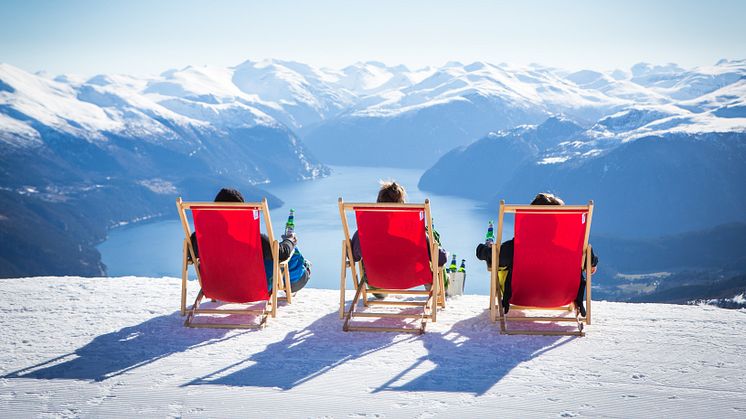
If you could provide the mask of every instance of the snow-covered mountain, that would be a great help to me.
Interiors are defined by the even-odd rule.
[[[559,194],[568,202],[583,203],[591,199],[597,202],[594,231],[624,237],[653,237],[713,227],[720,224],[746,221],[746,182],[746,118],[720,118],[711,111],[697,114],[680,108],[663,105],[632,107],[603,118],[587,129],[563,117],[553,117],[538,125],[520,126],[510,130],[492,133],[467,146],[453,149],[422,175],[419,184],[420,189],[480,199],[495,206],[499,198],[514,203],[528,203],[537,192],[550,191]]]
[[[582,167],[594,167],[593,176],[631,187],[642,180],[638,160],[662,169],[647,173],[655,179],[681,180],[681,174],[701,170],[691,183],[697,190],[741,192],[743,187],[731,184],[744,166],[740,152],[746,127],[746,60],[719,62],[711,66],[684,69],[676,65],[637,64],[628,71],[569,71],[537,65],[518,67],[505,64],[451,62],[439,67],[416,69],[363,61],[340,69],[318,68],[290,60],[247,61],[232,67],[191,66],[148,77],[111,74],[84,78],[66,74],[55,77],[29,73],[7,64],[0,64],[0,192],[26,200],[24,208],[32,208],[35,201],[78,204],[84,193],[98,209],[101,190],[140,197],[131,209],[146,207],[153,199],[187,191],[203,193],[226,182],[260,194],[251,188],[264,183],[307,179],[323,175],[326,169],[314,156],[327,163],[412,167],[429,167],[441,157],[442,176],[431,177],[435,168],[423,177],[423,188],[473,196],[490,196],[501,191],[497,186],[518,175],[526,189],[546,189],[546,177],[559,182],[558,173],[581,173]],[[139,213],[103,211],[109,223],[154,215],[160,211],[150,207]],[[481,169],[498,165],[501,178],[485,186]],[[739,206],[720,211],[722,221],[740,221],[731,214]],[[472,161],[465,156],[483,147],[481,159]],[[455,147],[465,146],[495,131],[463,151],[448,152]],[[602,186],[608,191],[617,191],[615,183]],[[2,214],[12,211],[6,199]],[[470,162],[468,168],[456,163],[461,160]],[[80,216],[72,208],[69,217]],[[662,181],[655,187],[670,187]],[[653,142],[649,138],[672,140]]]
[[[0,250],[0,276],[48,273],[97,275],[105,273],[98,254],[92,247],[105,237],[107,227],[123,222],[171,213],[175,196],[209,199],[219,187],[229,185],[240,188],[249,199],[268,196],[274,205],[279,201],[255,187],[264,183],[304,180],[324,175],[329,170],[316,160],[291,129],[250,102],[231,96],[234,92],[220,84],[221,71],[185,70],[179,75],[168,72],[158,80],[144,79],[121,75],[100,75],[84,80],[69,75],[52,79],[3,64],[0,68],[0,198],[0,232],[4,238]],[[179,88],[169,92],[161,83],[170,79],[180,80]]]
[[[619,71],[605,73],[587,70],[572,73],[536,65],[522,68],[478,62],[470,64],[451,63],[441,68],[428,70],[426,77],[403,88],[380,91],[362,98],[358,104],[333,118],[321,122],[304,136],[305,141],[324,160],[332,163],[407,166],[428,166],[453,147],[467,144],[491,131],[509,129],[518,125],[539,123],[552,115],[562,114],[588,127],[602,118],[637,107],[660,108],[671,114],[681,113],[687,116],[662,121],[658,131],[679,125],[681,130],[702,132],[711,129],[726,131],[741,129],[743,121],[716,121],[709,117],[739,118],[744,116],[744,79],[746,75],[746,60],[736,61],[721,61],[717,65],[684,70],[676,66],[655,67],[644,64],[635,65],[630,73]],[[695,116],[710,111],[708,117]]]
[[[220,82],[224,73],[213,69],[186,69],[180,72],[166,72],[161,80],[146,80],[120,75],[98,75],[82,82],[65,76],[52,80],[3,64],[0,68],[1,91],[0,96],[0,146],[5,150],[4,159],[24,158],[24,150],[49,150],[54,157],[59,157],[67,150],[55,150],[54,138],[64,138],[80,147],[113,158],[119,167],[135,174],[163,176],[162,169],[133,164],[133,160],[150,160],[154,163],[163,163],[160,154],[168,153],[167,159],[186,168],[191,165],[204,166],[213,174],[228,173],[244,177],[251,183],[310,178],[323,174],[323,169],[309,154],[292,131],[249,101],[232,94],[242,94],[237,88],[233,92]],[[5,171],[3,183],[11,183],[19,174]],[[287,163],[267,162],[270,157],[281,157]],[[24,180],[30,184],[52,180],[46,178]],[[180,84],[169,84],[168,80],[179,80]]]
[[[629,237],[653,237],[708,228],[721,224],[746,221],[746,185],[746,105],[746,61],[721,61],[713,66],[685,70],[673,64],[664,66],[635,65],[629,74],[619,71],[608,74],[591,71],[582,71],[568,74],[563,78],[579,88],[613,98],[617,102],[592,123],[572,111],[553,105],[559,114],[539,124],[522,125],[506,130],[497,130],[467,145],[453,148],[424,173],[420,181],[420,189],[475,198],[495,204],[497,199],[528,203],[537,192],[550,190],[573,202],[597,201],[598,214],[594,219],[594,230]]]
[[[11,101],[31,112],[29,116],[70,131],[140,132],[144,138],[162,138],[169,135],[160,118],[190,128],[214,129],[282,125],[301,137],[322,160],[331,163],[379,165],[386,158],[388,164],[400,166],[428,166],[454,146],[465,145],[491,131],[504,130],[523,124],[535,124],[559,113],[585,126],[625,109],[642,106],[667,108],[669,113],[681,108],[695,114],[710,111],[719,118],[743,118],[746,98],[746,60],[722,60],[714,65],[685,69],[673,64],[658,66],[641,63],[626,71],[565,70],[537,65],[518,67],[505,64],[450,62],[442,66],[414,69],[375,62],[361,62],[340,69],[318,68],[298,62],[278,60],[246,61],[233,67],[190,66],[166,71],[157,76],[136,78],[122,75],[101,75],[85,80],[72,76],[57,76],[54,81],[41,77],[13,88],[13,81],[34,76],[7,65],[0,66],[1,126],[4,141],[33,140],[33,129],[7,111]],[[38,106],[32,96],[53,106]],[[64,98],[75,100],[67,107]],[[49,89],[57,93],[49,97]]]

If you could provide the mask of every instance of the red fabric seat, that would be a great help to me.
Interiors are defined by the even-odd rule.
[[[430,261],[425,225],[425,218],[423,209],[392,208],[383,210],[379,208],[356,208],[355,213],[365,272],[369,286],[390,289],[406,289],[432,283],[433,277]]]
[[[566,210],[559,207],[548,213],[535,210],[516,210],[512,280],[511,285],[512,291],[511,304],[535,307],[558,307],[567,305],[575,300],[579,288],[586,228],[587,211],[570,209]]]
[[[269,300],[270,296],[263,258],[260,231],[260,211],[255,209],[228,207],[202,207],[192,206],[192,211],[199,254],[199,265],[202,289],[206,297],[225,302],[243,303]]]

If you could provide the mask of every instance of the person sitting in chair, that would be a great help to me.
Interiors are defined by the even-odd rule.
[[[510,239],[500,245],[499,268],[507,268],[507,276],[505,280],[502,302],[505,314],[509,309],[509,303],[511,296],[511,274],[513,262],[514,246],[514,240]],[[553,194],[547,193],[538,193],[530,205],[564,205],[563,200]],[[584,301],[586,282],[584,271],[581,271],[580,282],[578,292],[575,300],[575,304],[582,316],[586,316],[586,310],[584,305]],[[486,261],[488,268],[491,267],[492,250],[491,245],[480,243],[476,249],[476,257],[480,260]],[[591,250],[591,261],[592,268],[591,273],[595,273],[599,258]]]
[[[382,181],[377,198],[377,203],[406,203],[406,191],[404,187],[394,182],[386,182]],[[351,245],[354,263],[362,260],[362,252],[357,230],[351,239]],[[441,268],[447,261],[447,254],[445,250],[439,246],[438,249],[438,264]],[[381,299],[385,298],[385,295],[373,293],[374,297]],[[437,232],[433,231],[434,237],[439,237]],[[430,248],[430,243],[428,237],[428,253]],[[424,287],[429,291],[429,284]],[[376,288],[369,286],[372,291]],[[363,273],[364,281],[365,277]]]
[[[305,259],[297,248],[297,238],[294,233],[288,236],[282,235],[282,240],[279,244],[279,251],[278,255],[281,262],[290,258],[288,265],[289,273],[291,284],[291,292],[295,293],[306,285],[310,278],[310,263]],[[271,287],[271,281],[273,266],[271,244],[267,235],[262,233],[261,238],[263,256],[265,263],[265,271]],[[245,202],[244,198],[238,190],[230,188],[222,188],[215,197],[214,202],[237,202],[241,203]],[[199,258],[197,242],[195,232],[191,236],[191,241],[196,257]]]

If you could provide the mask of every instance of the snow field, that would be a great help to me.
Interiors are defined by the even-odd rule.
[[[303,289],[291,305],[282,305],[264,330],[250,331],[184,328],[178,310],[180,280],[173,278],[48,278],[0,279],[0,324],[4,332],[0,341],[0,417],[226,417],[489,417],[494,416],[591,417],[743,417],[746,412],[744,310],[736,311],[708,307],[596,302],[593,306],[594,320],[585,338],[499,335],[497,325],[488,322],[486,296],[464,296],[452,300],[423,336],[382,333],[343,333],[338,315],[338,294],[335,290]],[[190,282],[190,298],[197,292],[196,282]]]

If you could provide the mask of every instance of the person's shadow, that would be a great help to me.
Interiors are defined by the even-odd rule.
[[[65,354],[35,365],[7,374],[1,378],[70,379],[101,381],[120,375],[136,368],[144,366],[175,353],[231,338],[238,335],[226,336],[228,330],[183,328],[183,320],[178,311],[172,314],[156,317],[139,324],[95,337],[91,342],[71,353]]]
[[[342,331],[338,312],[334,311],[320,318],[303,330],[289,332],[283,340],[268,345],[265,350],[246,359],[184,384],[186,386],[207,384],[212,385],[249,386],[290,389],[332,370],[345,363],[384,349],[407,339],[397,339],[400,335],[389,333],[365,333],[353,334]]]
[[[480,315],[455,323],[449,331],[444,333],[428,333],[421,337],[428,353],[375,390],[373,392],[390,391],[422,391],[465,392],[482,395],[503,378],[513,369],[524,362],[540,356],[548,351],[566,343],[573,338],[556,336],[498,335],[499,324],[490,322],[488,309]]]

